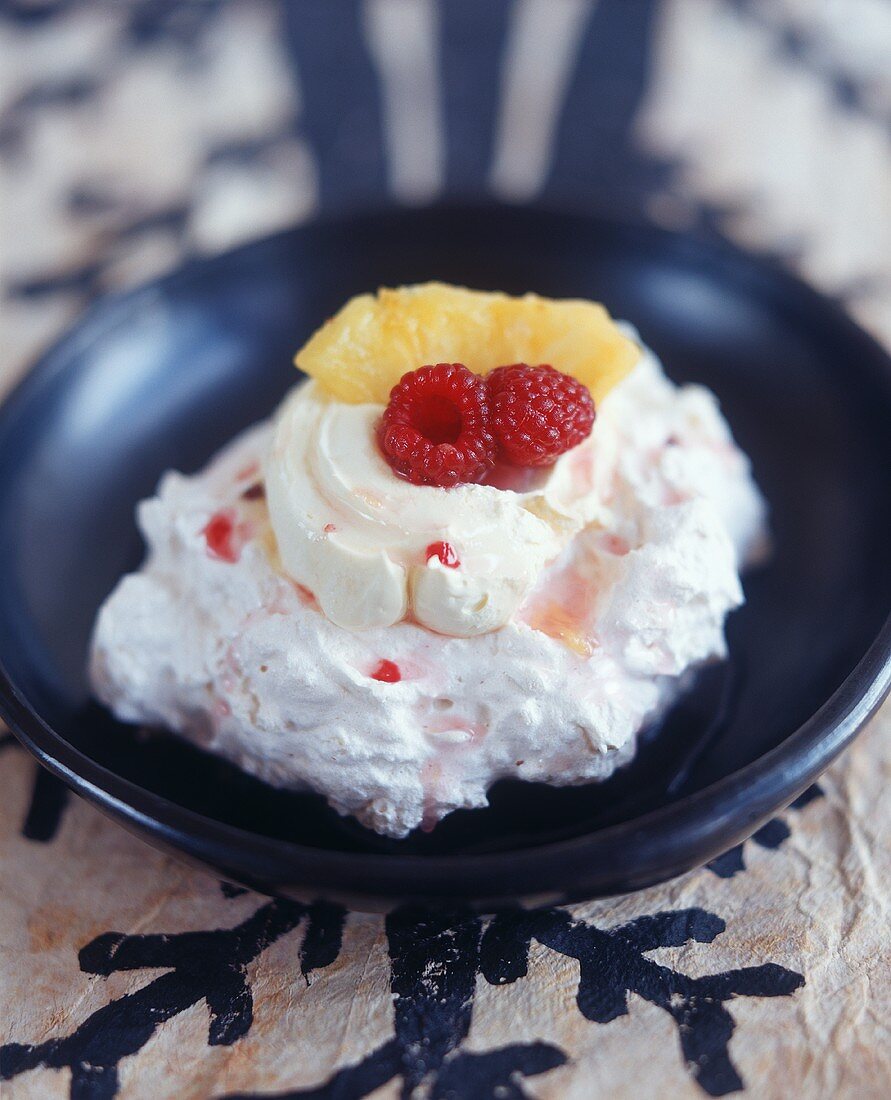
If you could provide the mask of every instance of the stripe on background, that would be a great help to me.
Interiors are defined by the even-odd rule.
[[[635,213],[646,196],[663,183],[667,167],[641,153],[634,145],[632,127],[643,98],[650,70],[654,28],[662,0],[599,0],[583,33],[578,60],[566,93],[554,143],[555,152],[544,190],[546,198],[588,207],[600,205]]]
[[[443,124],[439,91],[438,22],[435,0],[363,0],[363,21],[371,57],[381,83],[384,131],[390,189],[395,198],[408,203],[422,203],[436,197],[442,191],[444,172]]]
[[[500,114],[490,181],[492,189],[499,197],[516,202],[528,201],[536,196],[543,187],[553,155],[556,128],[571,75],[577,59],[585,26],[598,0],[517,0],[510,25],[502,70]]]
[[[798,10],[798,19],[794,19],[795,5],[779,3],[771,7],[751,0],[727,0],[733,10],[756,26],[771,33],[775,51],[790,63],[810,70],[826,85],[838,107],[879,123],[891,137],[891,65],[884,65],[875,59],[886,57],[891,49],[891,4],[870,4],[868,0],[848,0],[848,8],[839,7],[836,15],[827,5],[820,19],[809,19]],[[852,49],[846,58],[842,48],[844,41],[835,21],[841,22],[843,12],[847,24],[856,30],[847,32],[846,39],[857,41],[858,49]]]
[[[301,103],[299,130],[314,154],[317,165],[320,208],[326,210],[383,201],[388,191],[380,85],[370,58],[357,4],[320,0],[283,0],[282,6],[286,43],[295,65]]]
[[[501,60],[503,56],[512,5],[508,0],[440,0],[441,32],[441,73],[447,144],[446,169],[446,187],[453,196],[481,196],[487,192],[496,124],[499,113]]]

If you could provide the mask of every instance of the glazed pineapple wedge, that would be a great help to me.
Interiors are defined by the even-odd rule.
[[[460,362],[476,373],[484,374],[498,366],[520,362],[550,365],[586,384],[596,403],[631,370],[640,355],[638,346],[622,333],[601,304],[580,300],[552,300],[532,294],[516,297],[430,282],[355,297],[317,331],[295,357],[295,364],[338,399],[347,403],[386,403],[391,389],[406,372],[438,362]]]

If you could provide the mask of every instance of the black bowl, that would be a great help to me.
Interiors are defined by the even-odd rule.
[[[886,355],[831,302],[780,271],[724,246],[656,230],[528,210],[483,208],[381,214],[301,228],[197,264],[130,294],[102,302],[42,360],[0,410],[0,709],[25,746],[77,792],[152,843],[210,866],[222,876],[269,892],[346,900],[360,908],[382,908],[411,898],[488,907],[518,901],[571,900],[641,888],[697,866],[742,840],[807,787],[864,725],[891,683],[891,573],[888,568],[891,449],[891,373]],[[731,659],[704,672],[656,733],[645,738],[635,763],[604,784],[563,790],[513,783],[498,784],[487,810],[457,813],[435,829],[400,842],[385,841],[336,816],[316,797],[273,790],[172,737],[142,735],[117,723],[90,700],[84,669],[89,632],[98,606],[122,573],[138,565],[142,551],[132,512],[168,466],[193,471],[238,430],[269,412],[294,379],[290,353],[350,295],[378,285],[430,280],[598,299],[636,324],[677,381],[698,380],[714,389],[771,505],[775,552],[768,565],[746,580],[748,604],[729,621]]]

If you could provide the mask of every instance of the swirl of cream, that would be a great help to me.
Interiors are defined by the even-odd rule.
[[[375,428],[384,407],[372,404],[347,404],[331,399],[313,382],[298,385],[285,400],[277,416],[273,441],[264,467],[270,519],[283,569],[298,583],[311,590],[325,615],[337,625],[354,630],[388,626],[408,617],[441,634],[464,637],[487,633],[507,623],[535,586],[543,569],[599,511],[593,436],[544,471],[533,488],[522,491],[473,484],[447,489],[415,485],[396,477],[377,447]],[[427,550],[437,542],[449,542],[459,561],[454,567]]]

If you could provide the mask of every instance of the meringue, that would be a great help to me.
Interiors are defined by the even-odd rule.
[[[490,785],[505,777],[567,785],[606,777],[634,754],[636,734],[666,707],[689,669],[725,654],[724,620],[744,600],[738,571],[765,548],[765,504],[712,396],[701,387],[677,387],[667,380],[652,352],[602,402],[590,439],[561,459],[540,484],[517,493],[481,486],[435,491],[396,480],[373,449],[374,406],[337,407],[308,385],[289,396],[274,424],[259,425],[234,441],[197,476],[166,473],[155,497],[139,505],[138,520],[149,550],[144,567],[123,579],[100,610],[92,642],[91,677],[97,694],[121,720],[172,729],[274,785],[318,791],[339,811],[388,836],[400,837],[457,809],[485,806]],[[213,554],[205,534],[210,519],[231,513],[240,534],[230,561]],[[425,556],[426,543],[442,538],[454,544],[461,568]],[[400,680],[382,683],[372,676],[382,659],[398,665]],[[268,502],[244,492],[264,469]]]

